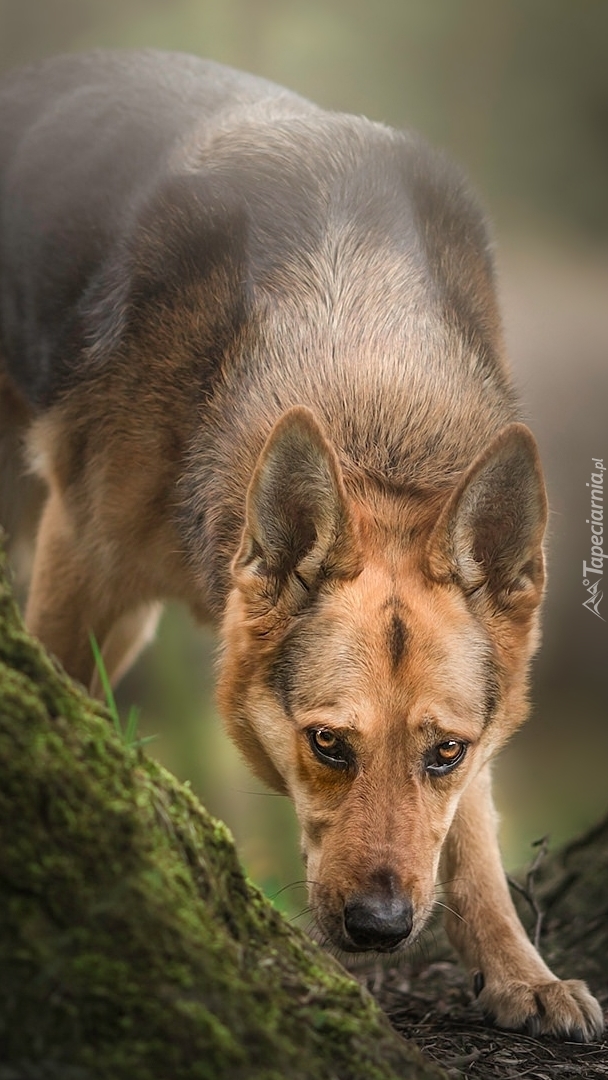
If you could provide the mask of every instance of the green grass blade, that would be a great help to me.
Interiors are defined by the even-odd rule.
[[[108,709],[111,715],[115,731],[124,741],[127,746],[133,748],[142,747],[157,738],[156,734],[139,739],[136,738],[140,712],[136,705],[131,705],[127,718],[126,724],[123,728],[115,698],[100,649],[94,634],[91,632],[89,636],[96,667],[102,687]]]
[[[129,711],[125,731],[125,742],[130,746],[136,742],[136,735],[139,718],[139,709],[134,705],[132,705]]]
[[[122,735],[122,728],[118,711],[111,685],[99,646],[92,631],[89,636],[95,663],[106,701],[107,706],[111,714],[116,731]]]
[[[133,746],[136,747],[141,748],[159,738],[159,734],[152,734],[152,735],[140,738],[134,742]]]

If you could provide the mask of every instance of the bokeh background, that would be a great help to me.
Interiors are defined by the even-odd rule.
[[[198,53],[282,82],[327,107],[359,113],[399,126],[414,126],[449,151],[468,169],[494,222],[505,326],[526,416],[537,436],[545,462],[552,510],[549,545],[549,593],[545,608],[543,648],[534,669],[532,718],[496,764],[497,801],[503,815],[502,844],[509,867],[530,859],[532,841],[548,833],[555,844],[587,826],[608,809],[608,595],[600,606],[601,619],[583,608],[582,562],[589,554],[589,477],[592,457],[608,457],[608,4],[603,0],[325,0],[0,0],[0,70],[56,52],[99,46],[154,46]],[[140,733],[158,735],[149,750],[194,789],[211,810],[230,824],[251,877],[292,914],[305,906],[304,892],[293,884],[302,878],[295,820],[288,800],[262,792],[224,736],[213,703],[213,636],[194,627],[184,611],[169,609],[157,640],[119,689],[121,706],[141,705]]]

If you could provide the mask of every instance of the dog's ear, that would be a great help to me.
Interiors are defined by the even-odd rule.
[[[233,564],[233,572],[237,585],[245,592],[274,606],[281,596],[292,610],[305,605],[307,597],[323,579],[352,576],[358,572],[359,560],[355,526],[349,509],[339,462],[335,451],[323,434],[312,413],[305,407],[295,407],[285,413],[272,430],[259,458],[247,492],[246,522],[241,545]]]
[[[542,543],[547,517],[547,503],[539,456],[533,436],[523,424],[513,423],[504,428],[471,465],[444,508],[430,538],[428,553],[430,574],[437,580],[456,581],[468,595],[484,586],[494,603],[506,608],[522,602],[535,606],[540,600],[544,579]]]

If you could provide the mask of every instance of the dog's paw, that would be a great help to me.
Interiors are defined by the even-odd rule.
[[[516,981],[483,984],[483,979],[478,975],[475,979],[475,987],[480,1005],[499,1027],[516,1030],[522,1030],[535,1037],[541,1034],[547,1034],[579,1042],[588,1042],[600,1037],[604,1029],[604,1019],[601,1007],[584,982],[577,980],[554,980],[534,985]]]

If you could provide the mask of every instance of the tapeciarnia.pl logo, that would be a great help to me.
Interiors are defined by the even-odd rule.
[[[604,570],[604,559],[608,558],[608,554],[604,554],[603,547],[604,539],[603,535],[604,477],[605,466],[602,458],[592,458],[593,468],[590,479],[586,486],[590,489],[590,518],[586,522],[591,528],[590,563],[583,559],[583,585],[589,595],[583,602],[583,606],[605,622],[604,616],[600,613],[599,606],[603,596],[601,586]]]

